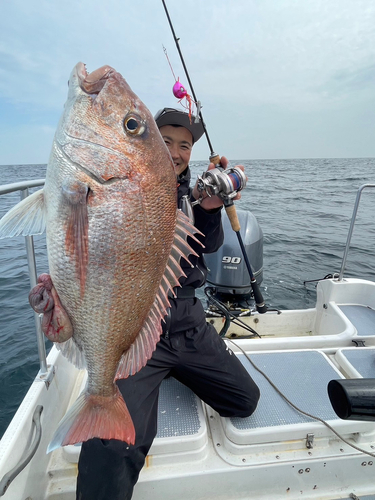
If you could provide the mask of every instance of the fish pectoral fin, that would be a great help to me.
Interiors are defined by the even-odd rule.
[[[138,372],[147,362],[150,359],[162,332],[161,322],[167,313],[167,309],[170,305],[168,297],[169,292],[173,292],[173,287],[180,286],[179,278],[185,275],[180,265],[180,259],[183,258],[188,261],[189,254],[197,255],[187,242],[187,237],[191,237],[196,241],[203,246],[201,242],[194,236],[194,233],[202,234],[192,225],[188,217],[178,209],[174,241],[172,245],[171,252],[156,296],[153,304],[142,328],[135,340],[128,350],[124,353],[119,363],[116,375],[114,380],[125,378]]]
[[[88,440],[96,437],[102,439],[115,439],[127,442],[129,444],[134,444],[135,440],[135,432],[134,425],[124,400],[116,385],[113,397],[108,397],[93,395],[86,392],[82,393],[60,422],[58,427],[48,447],[47,452],[48,453],[61,446],[73,444]]]
[[[73,337],[64,342],[56,342],[54,345],[61,353],[69,361],[78,369],[85,369],[87,366],[86,362],[85,357],[81,348],[77,344]]]
[[[45,229],[45,215],[44,194],[44,190],[41,189],[26,198],[13,207],[0,221],[0,239],[10,237],[21,235],[26,236],[31,235],[42,234]]]
[[[87,197],[89,192],[89,188],[86,184],[76,180],[66,179],[62,187],[63,197],[65,203],[69,208],[70,215],[67,222],[67,226],[65,242],[65,247],[67,253],[75,263],[77,277],[80,282],[81,298],[84,294],[88,260],[88,218]]]

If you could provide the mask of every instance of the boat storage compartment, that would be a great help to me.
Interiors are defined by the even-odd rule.
[[[313,456],[325,453],[333,440],[337,439],[338,453],[343,443],[339,441],[329,428],[319,421],[301,413],[288,404],[262,374],[257,371],[244,354],[239,354],[239,358],[259,387],[261,394],[257,409],[249,418],[219,418],[216,412],[208,407],[209,421],[217,453],[227,462],[233,465],[243,465],[258,464],[263,462],[288,460],[306,457],[309,451],[308,436],[313,440]],[[302,351],[279,351],[250,353],[249,357],[270,379],[291,402],[305,412],[323,419],[344,436],[358,439],[358,435],[371,435],[369,443],[374,441],[375,424],[371,422],[346,421],[339,419],[332,408],[327,391],[328,382],[333,379],[345,378],[323,352],[310,350]]]
[[[355,347],[351,348],[343,348],[338,350],[335,355],[335,360],[342,369],[348,378],[375,378],[375,348],[363,347]]]
[[[339,308],[345,315],[353,325],[356,328],[358,337],[366,337],[375,336],[375,310],[368,306],[353,304],[349,304],[345,305],[338,305]]]
[[[198,397],[188,388],[170,376],[162,382],[159,393],[157,435],[148,454],[148,465],[164,464],[164,463],[189,462],[204,458],[206,453],[207,437],[207,428],[202,403]],[[72,463],[78,462],[81,445],[68,445],[62,449],[66,460]]]
[[[208,438],[207,437],[207,430],[206,421],[201,400],[187,387],[172,377],[164,380],[161,385],[159,393],[157,435],[148,454],[148,461],[152,460],[153,465],[158,464],[195,461],[205,457]]]

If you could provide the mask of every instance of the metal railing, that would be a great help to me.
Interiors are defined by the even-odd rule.
[[[21,199],[22,200],[29,196],[29,188],[44,186],[45,179],[35,179],[37,180],[24,181],[0,186],[0,195],[6,194],[11,192],[20,191]],[[39,315],[34,312],[34,318],[36,330],[38,350],[40,365],[40,374],[47,374],[47,369],[46,352],[44,340],[44,335],[41,328],[41,323]],[[25,236],[25,240],[28,266],[29,272],[30,284],[32,289],[37,283],[37,272],[36,267],[34,245],[33,236]]]
[[[345,268],[351,240],[361,195],[364,189],[369,188],[375,188],[375,184],[363,184],[358,190],[348,235],[340,272],[338,280],[342,281]],[[17,191],[21,191],[21,200],[25,199],[29,194],[29,188],[36,187],[44,185],[45,179],[38,179],[34,180],[26,181],[10,184],[0,186],[0,195]],[[36,329],[38,350],[40,365],[40,374],[47,374],[47,368],[46,353],[43,333],[41,327],[40,316],[36,313],[34,313],[34,317]],[[25,239],[28,265],[31,289],[37,284],[37,275],[35,257],[34,244],[32,236],[26,236]]]
[[[363,184],[358,190],[354,207],[350,226],[349,230],[345,249],[342,261],[341,269],[340,271],[338,280],[342,282],[345,268],[351,240],[358,209],[359,204],[362,192],[366,188],[375,188],[375,184]]]

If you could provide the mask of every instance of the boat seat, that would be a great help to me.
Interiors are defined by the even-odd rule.
[[[251,416],[244,418],[217,418],[217,414],[207,406],[207,410],[213,442],[220,443],[216,450],[220,457],[231,465],[239,467],[268,462],[278,455],[278,460],[289,460],[291,455],[303,457],[306,452],[306,436],[313,436],[315,453],[320,446],[324,450],[332,437],[332,431],[318,421],[297,411],[289,405],[269,382],[254,367],[243,354],[238,354],[239,358],[260,389],[261,396],[257,408]],[[305,350],[303,351],[270,351],[249,353],[250,358],[270,379],[287,398],[304,411],[325,420],[343,435],[350,436],[354,433],[363,435],[374,429],[373,422],[352,422],[339,419],[333,409],[328,396],[327,385],[332,380],[344,377],[326,354],[320,351]]]
[[[342,368],[349,378],[375,378],[375,348],[365,347],[354,347],[350,348],[343,348],[338,350],[335,355],[335,359]]]
[[[162,382],[159,393],[157,434],[149,453],[148,464],[151,460],[163,463],[163,459],[173,456],[173,463],[179,460],[186,461],[186,457],[196,460],[201,454],[207,442],[207,431],[205,418],[201,401],[191,390],[172,377],[170,377]],[[70,445],[63,448],[64,455],[66,460],[72,463],[78,462],[81,445],[80,443],[76,445]],[[185,453],[185,459],[182,457]]]
[[[338,305],[339,309],[343,312],[356,329],[358,333],[358,336],[367,337],[371,336],[375,336],[375,310],[369,307],[361,305]]]

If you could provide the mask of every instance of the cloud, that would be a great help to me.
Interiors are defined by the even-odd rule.
[[[0,159],[0,165],[25,164],[43,164],[47,163],[51,149],[56,127],[45,125],[41,125],[37,124],[32,127],[19,123],[15,126],[8,126],[0,125],[0,134],[2,139],[2,143]]]
[[[232,2],[225,0],[187,0],[183,3],[166,1],[197,96],[202,101],[205,119],[210,125],[210,134],[233,151],[235,145],[251,158],[254,144],[238,143],[238,137],[248,138],[246,131],[257,125],[257,144],[264,144],[260,153],[269,150],[286,151],[276,145],[283,133],[296,135],[292,124],[310,119],[317,112],[331,122],[330,113],[338,114],[341,123],[349,123],[354,117],[366,121],[365,108],[373,109],[371,82],[374,77],[375,35],[375,3],[371,0],[303,0],[236,0]],[[0,28],[2,34],[0,46],[0,122],[19,120],[21,130],[25,123],[51,127],[57,122],[66,98],[68,77],[73,66],[81,59],[91,71],[104,64],[110,64],[123,74],[133,89],[154,113],[165,105],[178,105],[170,90],[175,82],[161,45],[166,46],[174,72],[186,86],[187,82],[161,3],[153,0],[121,1],[70,0],[60,3],[43,0],[14,0],[3,4]],[[316,156],[330,155],[328,140],[319,142],[312,141],[320,150]],[[291,149],[289,157],[301,153],[297,143],[306,143],[302,140],[287,141]],[[373,141],[365,146],[362,141],[357,153],[375,154]],[[224,117],[230,116],[236,127],[229,130],[222,123]],[[36,140],[35,148],[43,149],[41,142],[46,136],[32,133]],[[198,143],[195,154],[206,156],[205,148]],[[342,150],[345,155],[347,139],[342,138]],[[321,128],[316,128],[312,135],[319,137]],[[22,154],[35,154],[25,149]]]
[[[361,92],[369,91],[373,93],[375,81],[375,63],[361,68],[354,69],[350,68],[339,69],[332,77],[327,86],[331,95],[338,96],[347,96],[353,93],[357,94]]]

